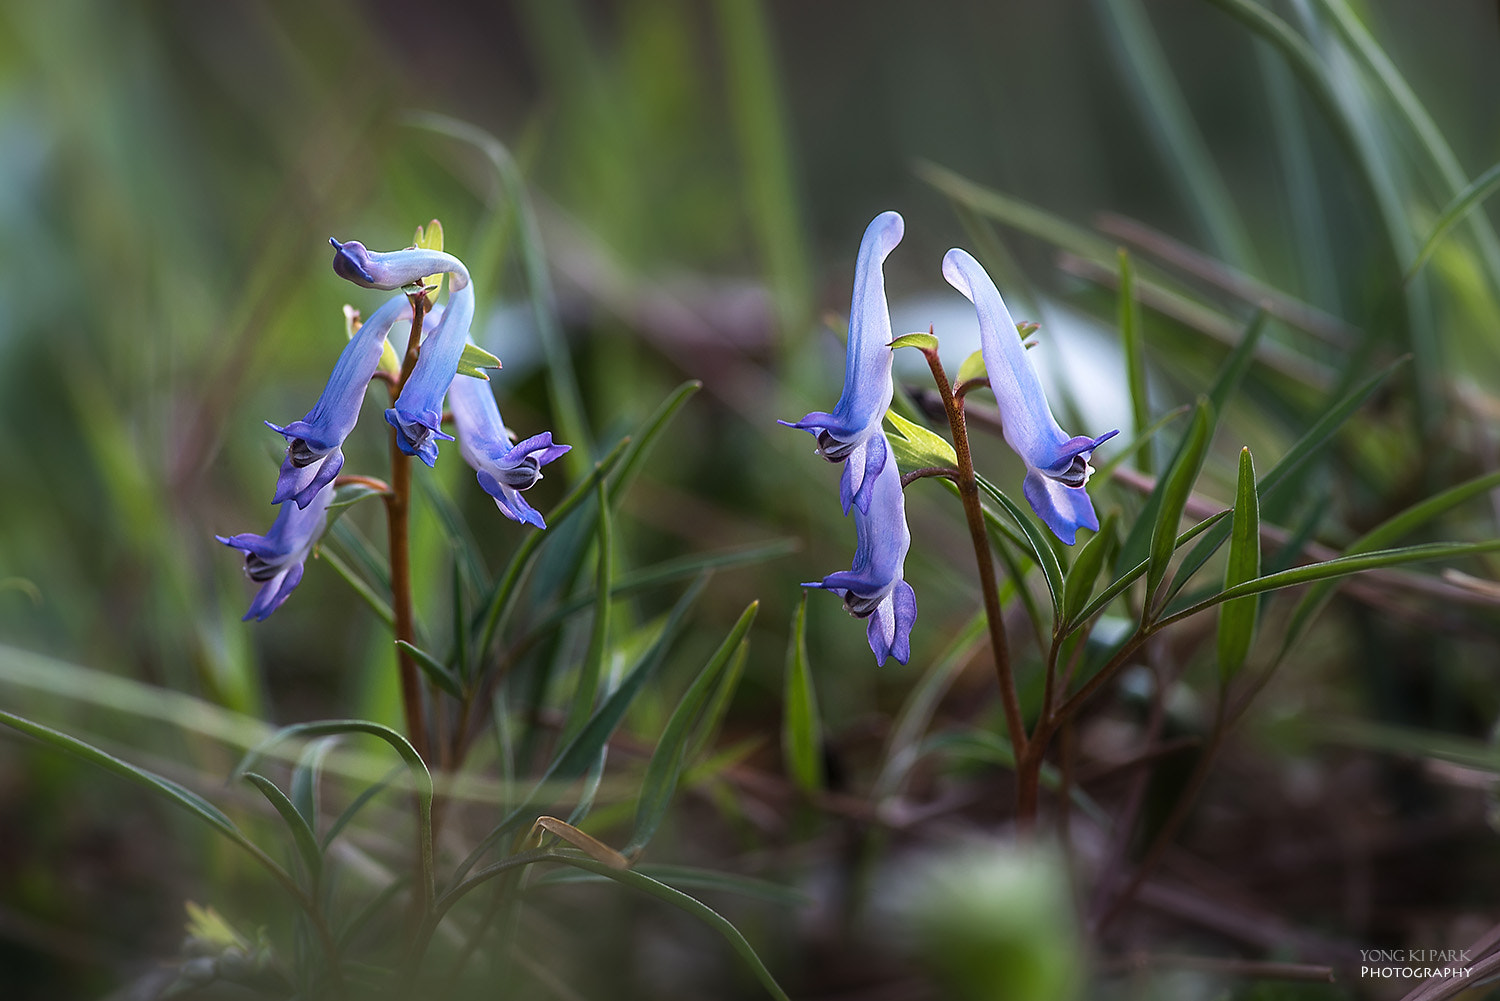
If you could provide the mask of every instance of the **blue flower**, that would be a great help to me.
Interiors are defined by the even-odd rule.
[[[467,269],[459,259],[440,251],[416,248],[392,252],[371,252],[357,242],[340,243],[330,239],[335,249],[334,270],[340,276],[366,288],[395,289],[423,280],[428,275],[444,272],[451,274],[447,309],[424,337],[416,365],[394,406],[385,412],[386,421],[397,430],[397,445],[404,454],[418,456],[430,467],[437,461],[437,440],[454,440],[441,431],[442,405],[467,339],[474,312],[474,296]]]
[[[869,481],[870,502],[868,512],[855,508],[854,516],[857,544],[851,570],[832,573],[819,582],[802,585],[834,591],[843,598],[845,609],[858,618],[868,618],[867,639],[879,665],[883,665],[889,655],[904,664],[910,657],[910,632],[917,615],[915,592],[903,579],[904,560],[911,540],[905,517],[903,488],[896,462],[886,462]]]
[[[874,480],[886,463],[890,452],[880,427],[893,395],[891,331],[882,270],[884,260],[902,239],[905,224],[898,212],[886,211],[877,216],[864,232],[856,265],[842,394],[832,413],[812,412],[799,421],[781,423],[813,433],[818,442],[817,452],[832,462],[846,462],[840,482],[841,504],[846,515],[852,503],[862,511],[869,511]]]
[[[302,579],[305,561],[324,530],[328,504],[334,491],[324,490],[316,493],[305,507],[283,503],[269,532],[263,536],[244,532],[230,537],[215,536],[218,542],[245,552],[245,573],[251,580],[263,584],[242,620],[264,621],[282,604]]]
[[[512,445],[512,434],[505,426],[492,392],[487,383],[470,377],[458,377],[448,389],[448,401],[459,436],[459,447],[464,460],[476,470],[478,482],[494,499],[498,508],[511,519],[545,529],[544,518],[520,495],[542,478],[541,468],[570,450],[570,446],[553,443],[551,432],[543,432]]]
[[[345,461],[340,447],[356,425],[368,383],[376,372],[390,327],[411,317],[410,302],[403,296],[395,296],[379,308],[350,339],[336,363],[322,395],[304,419],[281,426],[266,422],[268,426],[284,436],[289,443],[271,503],[279,504],[290,499],[304,509],[316,494],[337,476]]]
[[[955,247],[943,257],[944,278],[974,303],[979,319],[982,358],[1002,416],[1004,439],[1029,467],[1022,489],[1033,509],[1064,544],[1073,545],[1079,527],[1097,530],[1100,523],[1084,486],[1093,470],[1088,461],[1094,449],[1119,432],[1115,429],[1097,438],[1067,436],[1053,417],[1038,377],[1017,334],[1016,326],[993,282],[972,255]]]

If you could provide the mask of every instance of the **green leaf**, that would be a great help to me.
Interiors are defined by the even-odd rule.
[[[249,844],[246,836],[225,814],[202,797],[171,780],[129,763],[83,741],[11,713],[0,710],[0,722],[55,748],[62,750],[132,781],[172,801],[238,843]]]
[[[609,495],[611,502],[617,503],[638,472],[641,465],[665,429],[688,400],[702,388],[702,382],[698,380],[689,380],[676,387],[631,437],[613,478]]]
[[[1414,505],[1393,516],[1360,537],[1346,548],[1343,555],[1349,556],[1376,550],[1392,543],[1462,503],[1500,487],[1500,469],[1462,483]],[[1313,586],[1299,603],[1288,624],[1283,642],[1283,652],[1297,640],[1316,614],[1331,597],[1337,585],[1331,581]]]
[[[891,409],[886,415],[886,419],[896,431],[897,437],[888,439],[900,465],[908,472],[914,469],[938,466],[956,469],[957,459],[953,446],[944,438],[932,431],[901,416]]]
[[[477,378],[483,381],[490,381],[484,369],[498,369],[502,367],[500,359],[472,342],[467,342],[457,364],[456,374]]]
[[[577,734],[593,711],[609,651],[608,641],[610,625],[612,562],[612,522],[610,505],[604,480],[600,478],[595,487],[597,500],[595,597],[589,642],[579,669],[578,683],[573,695],[560,740],[564,744]]]
[[[425,676],[438,688],[452,697],[461,701],[464,697],[462,688],[458,680],[444,663],[416,646],[404,640],[396,639],[395,645],[410,654]]]
[[[1404,275],[1403,281],[1409,282],[1415,277],[1450,230],[1470,214],[1481,203],[1500,188],[1500,162],[1488,169],[1454,197],[1441,211],[1429,235]]]
[[[315,885],[320,878],[322,867],[322,855],[318,841],[310,825],[288,797],[268,778],[256,772],[246,772],[241,776],[256,788],[276,810],[288,827],[309,876]]]
[[[1015,754],[1008,741],[992,731],[974,730],[958,730],[936,734],[925,740],[919,749],[919,756],[935,753],[944,753],[970,760],[998,765],[1009,770],[1015,770]],[[1112,821],[1107,812],[1082,790],[1075,785],[1070,790],[1070,801],[1107,830]],[[1041,784],[1052,792],[1060,791],[1063,786],[1061,773],[1052,763],[1043,763],[1040,774]]]
[[[758,602],[751,601],[716,651],[694,679],[668,720],[650,760],[643,778],[637,804],[634,835],[623,852],[628,856],[633,855],[648,843],[664,819],[669,804],[676,790],[685,759],[690,736],[711,696],[715,693],[724,674],[740,650],[758,611]]]
[[[534,559],[547,534],[543,532],[530,532],[516,549],[505,571],[487,596],[478,628],[479,641],[473,647],[475,657],[482,658],[487,654],[503,614],[508,608],[521,578]],[[622,458],[629,446],[629,439],[622,439],[595,467],[590,476],[579,483],[547,514],[546,521],[553,530],[589,499],[599,479],[607,475]]]
[[[662,864],[634,866],[633,871],[681,889],[705,890],[733,894],[782,906],[797,908],[811,906],[816,901],[809,894],[795,888],[757,878],[695,867]],[[527,889],[562,884],[606,882],[604,878],[589,872],[559,869],[532,880]]]
[[[1258,309],[1238,342],[1222,364],[1209,391],[1208,396],[1216,414],[1222,415],[1241,382],[1255,356],[1255,351],[1266,326],[1267,313]]]
[[[747,636],[735,650],[700,719],[685,755],[684,761],[693,761],[699,758],[715,741],[737,688],[748,658],[749,641]],[[753,739],[758,743],[759,737]]]
[[[292,772],[289,784],[289,797],[310,828],[316,831],[318,824],[318,802],[323,764],[333,745],[331,739],[311,742],[300,756]]]
[[[1062,624],[1066,629],[1077,621],[1076,617],[1083,610],[1092,594],[1097,578],[1105,563],[1108,552],[1115,545],[1118,519],[1113,511],[1106,519],[1100,530],[1081,548],[1065,576]]]
[[[939,345],[938,338],[930,333],[914,332],[897,337],[888,346],[893,349],[908,347],[916,348],[925,352],[937,352]]]
[[[1027,553],[1041,568],[1048,587],[1055,622],[1061,620],[1061,602],[1065,586],[1063,573],[1059,559],[1052,547],[1050,532],[1025,512],[983,476],[975,476],[980,489],[1000,504],[1025,535],[1028,543]]]
[[[1101,611],[1122,592],[1145,573],[1149,565],[1149,558],[1143,558],[1114,581],[1085,607],[1069,624],[1069,632],[1088,621]],[[1226,509],[1211,516],[1181,534],[1176,540],[1175,547],[1179,548],[1201,535],[1220,525],[1231,513]]]
[[[1258,484],[1258,494],[1262,503],[1276,497],[1284,486],[1292,482],[1291,474],[1320,449],[1379,386],[1405,361],[1399,359],[1360,384],[1328,408],[1315,423],[1281,458]],[[1175,596],[1228,538],[1230,525],[1223,524],[1218,526],[1184,557],[1166,600]]]
[[[1261,561],[1258,498],[1251,451],[1246,447],[1241,451],[1231,538],[1225,577],[1225,588],[1229,589],[1259,577]],[[1255,631],[1259,601],[1254,595],[1225,602],[1221,607],[1217,643],[1218,664],[1221,681],[1226,684],[1243,668]]]
[[[451,882],[458,884],[483,855],[520,821],[539,799],[575,781],[596,764],[600,752],[618,727],[630,705],[656,673],[665,659],[667,651],[681,630],[688,611],[706,586],[707,574],[694,581],[672,609],[657,638],[616,690],[602,702],[576,737],[561,748],[532,790],[482,839],[457,869]]]
[[[394,612],[388,600],[376,592],[373,586],[368,583],[331,550],[325,548],[319,550],[319,557],[330,565],[346,582],[376,615],[389,627],[394,628]]]
[[[404,769],[404,765],[395,768],[382,780],[363,789],[337,817],[322,838],[321,845],[325,852],[341,832],[374,797],[385,790],[390,784]]]
[[[1146,580],[1147,603],[1146,610],[1150,614],[1158,588],[1164,580],[1175,549],[1179,526],[1186,503],[1199,474],[1213,430],[1214,418],[1212,407],[1206,398],[1200,398],[1190,426],[1170,466],[1158,485],[1160,500],[1152,531]]]
[[[793,625],[786,658],[782,742],[788,771],[797,786],[805,793],[812,794],[822,789],[824,785],[821,730],[813,682],[806,649],[805,633],[807,597],[805,589],[793,618]]]
[[[960,365],[954,378],[954,385],[959,386],[976,378],[981,379],[988,377],[981,350],[976,350],[968,355]]]
[[[1160,628],[1232,599],[1298,585],[1347,576],[1359,572],[1427,561],[1477,555],[1500,550],[1500,538],[1470,543],[1446,542],[1383,550],[1358,555],[1338,557],[1327,561],[1305,565],[1254,579],[1226,590],[1159,621],[1154,628]]]
[[[1149,427],[1149,400],[1147,387],[1144,336],[1140,307],[1134,291],[1134,270],[1128,253],[1123,247],[1117,251],[1120,282],[1118,294],[1118,320],[1126,362],[1127,382],[1132,406],[1133,426],[1137,434]],[[1137,452],[1137,468],[1149,474],[1153,469],[1150,447]]]
[[[1190,413],[1193,408],[1189,405],[1183,405],[1163,415],[1148,428],[1120,447],[1111,447],[1109,458],[1098,465],[1094,477],[1095,483],[1107,480],[1116,468],[1150,441],[1169,424],[1179,418]],[[1142,559],[1145,553],[1143,542]]]
[[[586,870],[641,891],[697,917],[722,935],[737,953],[749,966],[768,993],[779,1001],[791,1001],[776,981],[749,943],[733,924],[702,902],[666,884],[635,870],[616,870],[585,856],[559,855],[557,861]]]
[[[413,781],[418,802],[419,858],[427,899],[432,899],[433,874],[432,816],[433,781],[425,763],[406,738],[391,728],[372,721],[356,719],[343,719],[296,724],[281,728],[246,754],[235,769],[235,776],[246,774],[274,746],[287,740],[313,738],[349,734],[363,734],[373,736],[389,744],[403,760]]]

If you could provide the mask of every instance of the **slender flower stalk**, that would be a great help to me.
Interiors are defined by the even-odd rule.
[[[864,232],[857,260],[846,353],[846,366],[842,394],[832,413],[813,412],[796,422],[779,422],[814,434],[818,444],[818,454],[832,462],[845,462],[839,487],[842,506],[846,515],[852,504],[864,512],[869,512],[876,478],[887,462],[890,451],[880,426],[893,396],[891,330],[883,276],[883,262],[904,235],[904,219],[892,210],[877,215]]]
[[[1115,429],[1097,438],[1066,436],[1053,416],[1038,377],[1016,332],[1016,326],[996,286],[978,262],[967,252],[955,247],[943,257],[944,278],[974,303],[979,319],[982,358],[1001,413],[1004,439],[1028,466],[1022,490],[1034,510],[1063,543],[1073,545],[1080,527],[1097,531],[1100,523],[1084,486],[1093,470],[1088,461],[1094,449],[1119,432]]]

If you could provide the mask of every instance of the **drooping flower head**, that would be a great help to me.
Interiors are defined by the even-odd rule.
[[[316,492],[305,507],[283,503],[269,532],[265,536],[244,532],[230,537],[215,536],[218,542],[245,552],[245,573],[251,580],[262,584],[243,620],[263,621],[283,603],[302,580],[305,561],[325,528],[328,503],[334,493],[331,489]]]
[[[819,582],[804,583],[804,587],[817,587],[832,591],[843,597],[845,609],[858,618],[868,618],[867,639],[879,665],[883,665],[889,655],[904,664],[910,657],[910,633],[917,614],[915,592],[903,578],[904,562],[911,540],[905,517],[903,488],[896,461],[886,462],[869,481],[870,499],[868,512],[855,508],[854,515],[857,543],[851,570],[832,573]]]
[[[1119,432],[1115,429],[1097,438],[1066,436],[1053,416],[1038,377],[1017,334],[1015,324],[991,278],[970,254],[956,247],[944,255],[943,276],[976,306],[980,330],[981,352],[990,383],[1000,409],[1005,440],[1029,467],[1022,489],[1033,510],[1064,543],[1073,545],[1079,527],[1097,530],[1100,522],[1084,486],[1093,470],[1088,461],[1094,449]]]
[[[366,389],[377,368],[392,325],[411,318],[410,302],[403,296],[395,296],[379,308],[350,339],[336,363],[321,397],[304,419],[281,426],[265,423],[286,438],[288,446],[272,500],[275,505],[291,499],[302,509],[339,474],[344,462],[341,446],[356,425]]]
[[[464,459],[476,472],[480,486],[494,498],[497,506],[508,518],[543,529],[547,528],[542,515],[527,503],[521,494],[542,478],[541,468],[570,450],[571,445],[553,444],[551,431],[543,432],[512,445],[512,436],[504,423],[489,384],[473,377],[455,378],[448,390],[448,402],[458,433],[459,448]]]
[[[466,267],[457,258],[440,251],[416,247],[394,252],[371,252],[358,242],[341,243],[330,240],[335,249],[334,270],[339,276],[367,288],[396,289],[419,281],[429,275],[444,272],[450,274],[449,295],[446,311],[424,337],[416,365],[394,406],[385,412],[386,420],[398,431],[397,444],[403,453],[419,457],[430,467],[437,459],[437,440],[453,440],[441,430],[442,401],[454,376],[474,315],[473,291]]]
[[[891,329],[883,277],[883,262],[904,235],[904,221],[898,213],[886,210],[876,217],[865,230],[857,259],[849,325],[844,382],[841,396],[832,413],[811,412],[798,422],[780,422],[813,433],[818,442],[818,452],[831,462],[846,462],[840,482],[841,502],[846,515],[852,503],[862,511],[869,510],[874,479],[887,462],[889,451],[880,426],[893,395]]]

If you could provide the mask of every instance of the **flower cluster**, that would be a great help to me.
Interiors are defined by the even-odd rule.
[[[356,426],[368,384],[376,375],[392,331],[411,333],[415,292],[430,275],[449,275],[447,304],[430,309],[415,364],[385,418],[394,430],[399,451],[432,466],[437,460],[439,440],[455,440],[442,431],[445,397],[449,398],[463,456],[476,471],[480,485],[494,497],[500,510],[514,520],[545,529],[544,520],[519,494],[541,478],[540,468],[567,451],[570,446],[553,444],[549,431],[512,446],[490,389],[483,379],[455,378],[474,316],[474,299],[468,271],[458,257],[421,246],[387,253],[369,251],[361,243],[330,241],[334,249],[335,274],[364,288],[401,292],[387,300],[354,332],[335,364],[323,394],[303,419],[282,425],[266,424],[285,438],[287,446],[272,499],[280,512],[267,536],[244,533],[216,539],[245,553],[246,576],[262,585],[244,619],[263,620],[279,607],[301,580],[304,563],[325,529],[334,484],[344,464],[343,443]]]
[[[847,516],[853,507],[857,546],[852,567],[806,585],[838,592],[851,615],[870,619],[867,639],[880,665],[890,656],[905,664],[910,652],[909,634],[916,617],[915,595],[903,578],[905,557],[912,541],[906,523],[901,478],[881,425],[893,395],[891,329],[882,268],[885,259],[901,240],[905,227],[900,215],[888,210],[875,218],[865,232],[857,260],[842,394],[832,413],[813,412],[796,422],[780,422],[813,433],[823,458],[844,464],[840,484],[841,503]],[[1113,430],[1097,438],[1066,436],[1056,421],[1010,315],[994,283],[971,255],[955,247],[943,257],[943,276],[975,305],[979,321],[982,359],[1001,412],[1005,440],[1028,466],[1022,491],[1035,512],[1060,540],[1072,546],[1079,528],[1098,529],[1098,519],[1085,487],[1092,469],[1088,461],[1094,449],[1118,432]]]

